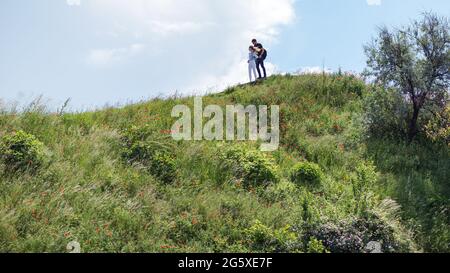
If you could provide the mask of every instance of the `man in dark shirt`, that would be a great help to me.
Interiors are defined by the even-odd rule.
[[[263,70],[264,78],[266,78],[267,77],[264,62],[267,57],[267,52],[261,44],[255,39],[254,40],[253,38],[252,43],[254,47],[257,51],[258,58],[256,60],[256,64],[257,70],[259,77],[260,80],[262,77],[260,68],[264,69]]]

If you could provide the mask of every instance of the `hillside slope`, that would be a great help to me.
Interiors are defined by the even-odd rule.
[[[158,99],[120,108],[110,108],[95,112],[58,114],[47,113],[44,106],[34,105],[21,114],[4,110],[0,117],[0,137],[10,135],[20,130],[33,135],[45,145],[44,161],[37,170],[12,171],[5,163],[0,168],[0,252],[65,252],[68,241],[78,241],[84,252],[362,252],[370,241],[380,242],[384,252],[433,251],[450,251],[449,188],[448,184],[450,157],[448,148],[435,145],[366,138],[363,131],[362,100],[370,88],[353,75],[303,75],[299,76],[275,76],[260,84],[234,87],[222,93],[203,97],[203,104],[281,105],[281,148],[272,154],[259,152],[257,143],[246,142],[172,141],[170,132],[174,119],[170,116],[173,106],[180,104],[193,105],[193,98]],[[311,171],[299,162],[320,167]],[[301,169],[298,176],[292,175],[293,167]],[[308,183],[311,176],[316,183]]]

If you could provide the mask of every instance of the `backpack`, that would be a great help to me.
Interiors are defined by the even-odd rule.
[[[264,50],[264,54],[263,52],[262,57],[263,59],[267,58],[268,52],[265,48]]]
[[[264,49],[264,53],[261,55],[258,54],[258,56],[259,56],[264,59],[266,59],[268,54],[267,50],[266,49],[262,47],[258,47],[259,51],[260,50],[263,48]]]

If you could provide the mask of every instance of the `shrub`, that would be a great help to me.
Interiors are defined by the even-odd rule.
[[[296,249],[297,235],[291,231],[291,227],[287,226],[281,229],[273,230],[262,223],[257,219],[252,226],[244,231],[247,238],[247,241],[252,249],[259,252],[283,252],[292,251]]]
[[[435,142],[441,142],[446,144],[450,149],[450,104],[448,104],[445,109],[431,118],[428,122],[425,127],[425,132],[428,138]]]
[[[354,113],[351,118],[351,120],[344,134],[345,140],[345,142],[343,148],[345,149],[356,150],[366,137],[366,131],[364,127],[362,115]]]
[[[173,157],[167,153],[159,151],[157,151],[153,156],[150,161],[150,170],[151,174],[155,176],[165,183],[172,183],[176,178],[176,166],[175,161]]]
[[[260,186],[266,186],[273,182],[278,182],[277,167],[274,162],[263,153],[259,151],[253,150],[243,147],[234,147],[225,151],[225,152],[222,156],[224,162],[223,166],[224,172],[231,171],[236,178],[242,180],[244,187],[253,188]]]
[[[261,193],[262,198],[267,201],[270,202],[277,202],[285,200],[289,200],[290,197],[293,197],[297,189],[297,187],[292,183],[288,181],[282,181],[282,182],[272,185],[271,185],[265,189]]]
[[[272,231],[269,227],[266,226],[258,220],[256,220],[253,225],[249,228],[245,230],[245,233],[250,241],[254,248],[262,250],[267,248],[273,243],[274,237]]]
[[[160,147],[148,142],[140,141],[131,146],[130,148],[126,148],[123,153],[124,158],[129,162],[134,163],[139,163],[145,166],[149,173],[159,179],[165,183],[172,183],[176,179],[176,175],[177,171],[174,157],[169,151],[165,150]]]
[[[383,89],[375,89],[367,95],[364,101],[364,125],[366,128],[369,136],[380,137],[390,137],[394,138],[405,137],[408,131],[408,122],[407,122],[410,111],[407,104],[404,99],[399,93],[392,89]]]
[[[374,203],[374,197],[370,190],[374,185],[378,179],[378,175],[375,168],[374,164],[371,162],[367,162],[365,163],[360,163],[356,168],[356,175],[351,179],[352,183],[352,189],[355,202],[355,213],[360,215],[364,215],[371,208]]]
[[[7,168],[14,172],[16,171],[35,170],[42,166],[44,159],[44,144],[41,142],[34,136],[23,131],[19,131],[12,134],[4,136],[0,141],[0,158]]]
[[[170,147],[161,140],[156,141],[152,139],[152,130],[150,126],[138,127],[134,126],[122,132],[122,157],[130,163],[139,163],[145,166],[149,172],[151,174],[165,183],[172,183],[177,177],[176,173],[177,173],[174,155],[170,152]]]
[[[306,251],[308,253],[318,253],[320,254],[325,253],[329,253],[329,252],[322,243],[322,242],[313,237],[312,237],[308,243]]]
[[[292,168],[291,173],[291,181],[296,184],[299,185],[315,186],[320,185],[324,176],[323,172],[319,165],[314,163],[306,162],[302,162],[297,164]]]
[[[313,238],[321,241],[324,247],[334,253],[363,253],[367,251],[366,246],[371,242],[377,242],[381,244],[382,252],[386,253],[397,252],[406,252],[410,251],[408,243],[407,245],[397,239],[396,230],[385,221],[374,215],[369,217],[356,219],[357,220],[344,221],[336,223],[330,222],[317,225],[306,224],[304,227],[304,240],[307,246]]]
[[[132,126],[126,129],[121,132],[122,156],[126,159],[131,162],[137,161],[137,162],[146,160],[152,157],[155,150],[159,150],[164,147],[163,142],[156,140],[156,136],[155,129],[147,125],[142,127]]]

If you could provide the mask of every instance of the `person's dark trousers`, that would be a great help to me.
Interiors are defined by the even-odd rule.
[[[263,70],[264,78],[266,78],[267,74],[266,76],[266,71],[264,63],[264,60],[266,59],[262,58],[257,58],[256,61],[257,73],[258,71],[259,78],[261,78],[261,73],[260,66]]]

